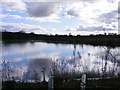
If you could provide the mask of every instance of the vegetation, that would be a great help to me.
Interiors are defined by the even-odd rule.
[[[104,90],[102,89],[107,90],[105,89],[114,90],[119,90],[120,88],[120,84],[119,86],[120,81],[120,77],[112,77],[114,78],[110,78],[102,79],[104,78],[93,80],[86,80],[87,84],[86,82],[86,90],[97,90],[95,89]],[[48,90],[48,82],[39,82],[35,83],[25,82],[21,82],[9,81],[5,81],[1,84],[3,84],[2,86],[2,90],[23,90],[21,89],[25,90],[29,89],[36,90]],[[62,90],[60,89],[69,90],[80,90],[80,84],[81,80],[74,79],[70,78],[65,78],[64,76],[60,77],[61,76],[55,76],[54,81],[54,90]]]
[[[98,69],[98,73],[97,71],[87,71],[87,68],[85,68],[85,71],[81,72],[76,72],[75,69],[77,67],[75,64],[75,68],[74,66],[73,71],[66,71],[65,69],[64,60],[59,66],[59,60],[56,60],[57,63],[54,63],[51,69],[53,70],[51,71],[50,71],[52,76],[54,76],[54,90],[63,90],[61,89],[68,90],[66,89],[73,90],[80,90],[80,85],[81,79],[82,74],[86,74],[87,78],[86,90],[95,89],[103,90],[104,89],[112,89],[116,90],[120,89],[120,84],[119,86],[120,80],[120,74],[119,72],[116,76],[115,73],[115,67],[112,68],[112,71],[108,72],[107,71],[107,64],[108,60],[107,58],[109,53],[111,55],[109,48],[105,50],[107,52],[105,56],[105,64],[103,65],[102,70],[101,69]],[[2,32],[2,38],[3,42],[8,42],[15,41],[19,42],[24,41],[40,40],[41,41],[57,43],[70,43],[79,44],[77,43],[84,44],[100,45],[113,46],[120,46],[120,35],[98,35],[82,36],[79,35],[77,36],[68,35],[70,36],[64,35],[39,35],[32,33],[26,34],[28,33],[20,32]],[[12,71],[5,61],[3,62],[3,66],[6,65],[7,65],[8,68],[3,69],[3,73],[4,71],[7,77],[8,77],[6,81],[6,76],[2,83],[2,90],[7,90],[11,89],[14,90],[23,89],[28,90],[26,89],[41,90],[48,90],[48,82],[45,81],[45,66],[40,73],[42,73],[43,77],[43,81],[37,81],[37,76],[39,75],[34,69],[34,77],[33,77],[35,82],[29,82],[25,81],[25,79],[20,81],[16,81],[14,78],[10,79],[10,71]],[[119,66],[120,61],[119,63],[113,55],[113,59],[111,61],[113,60],[114,65],[117,64],[118,66],[116,67],[120,67]],[[81,59],[82,55],[78,58]],[[76,49],[76,46],[74,46],[74,49]],[[76,57],[75,55],[74,53],[74,57]],[[99,72],[101,70],[101,73]]]
[[[48,86],[46,85],[49,83],[45,82],[39,82],[35,83],[23,82],[7,81],[4,81],[2,84],[2,90],[23,90],[21,89],[25,90],[29,90],[27,89],[34,90],[48,90]]]
[[[95,89],[103,90],[103,89],[107,90],[105,89],[112,89],[116,90],[120,89],[120,84],[119,86],[120,80],[120,75],[118,74],[119,75],[114,75],[115,72],[114,72],[110,74],[109,72],[104,72],[100,74],[104,74],[105,75],[100,75],[99,72],[92,71],[88,72],[88,71],[81,72],[77,72],[73,70],[74,71],[69,72],[64,70],[66,68],[62,68],[65,66],[63,65],[60,66],[55,63],[53,65],[52,71],[53,69],[53,73],[50,74],[54,76],[54,90],[62,90],[60,89],[68,90],[66,89],[71,90],[80,90],[80,88],[81,78],[82,74],[86,74],[87,75],[86,86],[86,90]],[[10,75],[10,72],[7,73],[8,75],[7,81],[3,81],[3,85],[1,86],[3,86],[2,90],[7,90],[11,89],[13,90],[24,89],[41,90],[48,90],[48,82],[45,81],[45,76],[44,78],[45,72],[44,74],[42,70],[41,73],[43,73],[43,77],[44,77],[42,82],[38,81],[36,83],[36,78],[38,77],[34,77],[35,82],[29,82],[25,80],[25,79],[21,81],[11,80],[9,79]],[[57,68],[61,68],[62,71],[61,71]],[[2,62],[5,63],[5,62],[6,61]],[[3,70],[5,70],[4,68]],[[35,71],[34,73],[36,73]]]
[[[13,42],[11,41],[15,42],[14,41],[20,42],[18,41],[32,41],[36,40],[37,42],[37,40],[42,41],[56,43],[65,43],[84,44],[98,45],[107,46],[120,46],[120,35],[113,34],[105,35],[100,34],[98,35],[80,36],[82,35],[73,36],[71,35],[48,35],[36,34],[32,33],[16,32],[1,32],[2,34],[2,39],[5,43],[5,41]]]

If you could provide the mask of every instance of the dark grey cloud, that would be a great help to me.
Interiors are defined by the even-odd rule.
[[[68,10],[66,14],[71,16],[78,17],[79,17],[79,12],[78,14],[75,10],[69,9],[71,10]]]
[[[116,22],[117,20],[117,14],[118,14],[117,10],[112,11],[107,13],[105,13],[99,16],[99,18],[97,20],[101,22],[103,22],[107,24],[110,24],[112,22]]]
[[[118,14],[120,14],[120,4],[118,7]]]
[[[27,8],[27,11],[30,16],[37,17],[46,17],[51,15],[52,14],[57,12],[57,3],[53,2],[31,2],[27,3],[29,4]]]

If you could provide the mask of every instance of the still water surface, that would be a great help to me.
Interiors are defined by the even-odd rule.
[[[38,64],[35,64],[37,68],[38,67],[41,68],[40,65],[43,65],[44,67],[44,63],[46,66],[47,67],[48,67],[47,64],[45,64],[45,62],[49,62],[46,58],[52,59],[55,62],[57,58],[59,62],[63,62],[62,61],[66,64],[66,67],[64,68],[71,70],[72,67],[74,67],[74,65],[77,65],[82,67],[87,66],[88,69],[91,70],[98,70],[99,67],[99,70],[104,66],[106,58],[105,57],[107,54],[107,69],[112,69],[113,65],[115,65],[116,68],[117,67],[116,73],[118,73],[120,69],[119,66],[118,62],[120,62],[120,51],[119,53],[120,47],[110,48],[109,48],[105,46],[98,46],[86,45],[76,44],[78,45],[70,44],[59,44],[40,42],[27,42],[23,43],[10,43],[4,44],[6,43],[1,43],[0,45],[2,48],[2,57],[1,64],[4,60],[7,62],[9,62],[10,66],[16,70],[17,75],[19,74],[20,77],[21,72],[27,72],[29,67],[35,66],[32,64],[36,63]],[[115,57],[117,61],[115,61],[115,64],[112,62],[114,62],[114,58],[110,55],[112,54]],[[45,60],[40,62],[41,61],[36,59],[42,59],[40,58],[44,59],[45,58]],[[79,70],[83,71],[85,69],[76,68]],[[109,54],[106,52],[109,51],[111,54]],[[39,64],[42,62],[44,62],[43,64]],[[35,62],[33,61],[35,60]]]

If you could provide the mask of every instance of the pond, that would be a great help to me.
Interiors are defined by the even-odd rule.
[[[23,79],[23,76],[29,75],[26,77],[31,76],[32,76],[34,72],[38,72],[39,76],[41,76],[40,79],[42,77],[41,72],[44,69],[42,68],[46,68],[46,75],[49,76],[51,68],[51,62],[56,64],[62,66],[62,69],[58,68],[60,70],[62,70],[64,67],[64,72],[70,72],[74,69],[77,72],[86,72],[93,71],[101,73],[102,71],[109,72],[113,70],[113,69],[115,70],[114,74],[117,75],[120,71],[120,51],[119,53],[120,47],[114,47],[114,48],[103,46],[96,46],[81,44],[58,44],[42,42],[36,42],[30,41],[32,42],[6,43],[0,43],[1,49],[2,59],[0,62],[5,65],[6,62],[6,68],[5,66],[2,66],[6,69],[7,66],[7,68],[11,68],[11,73],[9,72],[11,77],[13,77],[13,76],[17,79]],[[7,70],[3,73],[3,77],[9,77],[6,74]]]

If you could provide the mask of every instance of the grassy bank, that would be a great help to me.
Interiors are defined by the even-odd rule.
[[[7,82],[3,82],[2,85],[2,90],[23,90],[21,89],[26,90],[30,90],[28,89],[37,90],[48,90],[48,85],[47,87],[48,83],[46,82],[33,83],[25,82],[21,82],[9,81],[5,81]]]
[[[120,77],[113,77],[115,78],[110,78],[95,80],[87,80],[86,86],[86,90],[98,90],[96,89],[103,90],[120,90]],[[3,86],[2,90],[26,90],[32,89],[33,90],[48,90],[48,84],[47,82],[31,83],[25,82],[27,83],[23,82],[7,81],[8,82],[3,82]],[[78,80],[72,79],[70,78],[68,79],[64,79],[64,77],[58,77],[58,76],[54,78],[54,90],[80,90],[80,82],[82,81]]]

